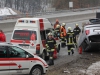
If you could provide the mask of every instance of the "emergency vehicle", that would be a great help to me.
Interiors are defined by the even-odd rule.
[[[48,66],[46,62],[41,58],[39,56],[35,55],[27,50],[23,49],[24,48],[8,43],[0,43],[0,75],[21,75],[25,74],[26,75],[26,74],[31,75],[43,75],[47,72],[48,68]]]
[[[14,28],[11,39],[11,43],[16,44],[31,52],[40,56],[41,56],[44,60],[47,55],[48,57],[48,54],[45,47],[45,41],[47,37],[47,35],[51,30],[52,32],[53,27],[51,23],[50,23],[48,19],[44,18],[22,18],[18,19]],[[58,38],[54,38],[57,40],[57,45],[59,49],[55,49],[54,54],[54,58],[57,58],[57,50],[61,49],[60,48],[60,41]],[[59,44],[58,41],[58,39],[59,40]]]

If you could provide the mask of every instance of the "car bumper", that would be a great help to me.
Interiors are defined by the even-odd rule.
[[[44,72],[45,75],[48,70],[48,67],[45,67]]]

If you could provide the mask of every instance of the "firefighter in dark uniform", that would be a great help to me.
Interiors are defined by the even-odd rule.
[[[68,55],[70,55],[71,51],[73,55],[74,53],[74,48],[73,50],[74,46],[74,34],[72,30],[71,32],[71,27],[68,27],[68,30],[66,38],[67,40],[67,44],[66,44],[68,48]]]
[[[54,63],[53,54],[56,46],[56,42],[54,38],[52,37],[52,33],[48,33],[48,38],[46,40],[46,45],[47,51],[49,54],[49,60],[48,65],[54,65]]]
[[[75,38],[74,37],[74,42],[77,46],[77,40],[79,35],[81,31],[81,30],[78,25],[79,24],[75,24],[76,27],[73,29],[74,34]]]
[[[56,27],[54,33],[55,31],[55,35],[53,35],[59,38],[60,38],[60,27],[59,23]]]

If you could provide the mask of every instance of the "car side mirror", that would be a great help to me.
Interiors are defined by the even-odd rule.
[[[26,54],[26,58],[29,58],[28,54],[27,56]]]

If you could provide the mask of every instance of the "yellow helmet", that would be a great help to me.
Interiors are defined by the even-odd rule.
[[[67,23],[62,23],[62,26],[65,26],[66,24]]]
[[[52,33],[48,33],[48,36],[52,36]]]
[[[74,24],[77,26],[78,26],[78,24]]]
[[[68,30],[71,30],[71,27],[68,27]]]
[[[56,28],[60,28],[60,27],[59,23],[56,27]]]

